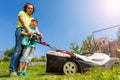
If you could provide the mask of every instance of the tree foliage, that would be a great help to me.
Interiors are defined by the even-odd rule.
[[[12,54],[14,50],[14,47],[10,49],[7,49],[4,53],[5,56],[11,57]]]
[[[5,62],[10,60],[13,52],[14,50],[14,46],[13,48],[7,49],[6,50],[4,53],[4,56],[2,60],[0,61],[5,61]]]
[[[86,40],[84,40],[82,45],[81,50],[83,53],[90,52],[94,52],[98,51],[99,47],[98,49],[97,43],[93,40],[93,37],[91,34],[90,36],[88,36]],[[94,43],[95,44],[92,44],[92,40]]]
[[[72,51],[71,52],[73,53],[80,54],[81,50],[80,52],[80,46],[77,44],[73,43],[69,44],[71,45],[70,48]]]
[[[32,62],[35,62],[46,61],[46,57],[44,56],[39,57],[41,58],[32,58]]]
[[[71,52],[79,54],[82,54],[88,52],[94,52],[98,50],[99,49],[97,45],[97,43],[92,44],[91,40],[92,42],[93,40],[93,36],[91,35],[92,36],[88,36],[87,39],[83,40],[81,48],[78,44],[71,43],[71,47],[70,48],[72,51]]]

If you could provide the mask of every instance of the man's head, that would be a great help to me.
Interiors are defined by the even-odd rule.
[[[30,15],[32,15],[34,13],[35,9],[35,7],[30,3],[26,3],[24,6],[24,11],[28,13]]]

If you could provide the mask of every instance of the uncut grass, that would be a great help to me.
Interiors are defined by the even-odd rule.
[[[70,75],[63,75],[48,73],[44,72],[46,71],[46,66],[44,65],[34,66],[30,66],[28,69],[28,76],[16,77],[11,77],[7,76],[9,75],[9,62],[0,62],[0,80],[120,80],[120,75],[119,77],[120,73],[120,67],[118,66],[119,67],[114,67],[111,69],[98,69],[96,68],[92,70],[82,74],[78,73]]]

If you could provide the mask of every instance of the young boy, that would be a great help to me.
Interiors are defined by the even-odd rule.
[[[34,52],[35,50],[36,42],[32,41],[30,41],[30,40],[27,32],[24,28],[21,33],[21,34],[23,37],[22,41],[22,45],[24,49],[23,50],[23,54],[21,58],[20,57],[19,67],[18,76],[26,76],[27,74],[27,72],[26,71],[31,60]],[[30,27],[31,31],[35,33],[36,32],[35,28],[37,27],[38,23],[39,22],[35,19],[32,19],[30,25]],[[39,38],[42,38],[42,34],[41,35],[40,33]]]

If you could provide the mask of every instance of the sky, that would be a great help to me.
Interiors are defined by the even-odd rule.
[[[72,43],[76,43],[81,46],[83,40],[94,31],[105,28],[115,26],[120,25],[120,0],[0,0],[0,26],[1,24],[0,31],[0,51],[4,51],[13,47],[14,47],[15,43],[15,37],[14,35],[17,23],[18,16],[19,11],[23,10],[23,7],[25,3],[32,3],[35,7],[35,12],[33,15],[33,17],[38,19],[39,22],[38,27],[40,31],[43,35],[43,37],[42,41],[44,41],[51,45],[61,49],[70,51],[70,44]],[[43,46],[39,44],[37,44],[37,47],[35,52],[34,57],[39,57],[47,54],[45,53],[52,50],[47,47]],[[107,35],[108,33],[109,32],[105,31],[101,34],[106,33],[103,35]],[[113,30],[110,35],[113,35],[114,31],[115,30]]]

